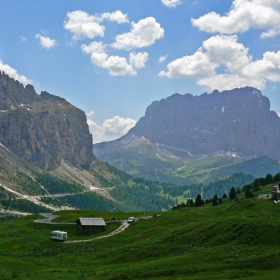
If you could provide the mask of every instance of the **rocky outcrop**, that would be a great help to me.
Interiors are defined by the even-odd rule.
[[[127,136],[132,135],[148,139],[153,143],[171,150],[176,154],[176,150],[186,155],[193,156],[208,155],[221,151],[240,154],[247,157],[256,156],[267,155],[274,159],[280,160],[280,147],[279,143],[280,135],[280,119],[274,111],[270,111],[270,103],[267,97],[263,96],[259,90],[249,87],[220,92],[216,90],[210,94],[203,94],[199,96],[194,96],[190,94],[175,94],[170,97],[152,103],[147,109],[144,117],[141,118],[134,128],[130,130]]]
[[[92,138],[86,120],[85,113],[72,105],[64,99],[50,94],[46,92],[41,92],[41,96],[37,94],[32,85],[24,86],[0,71],[0,142],[17,155],[25,159],[29,162],[47,170],[51,170],[57,168],[63,159],[75,165],[87,165],[93,160],[92,143]]]

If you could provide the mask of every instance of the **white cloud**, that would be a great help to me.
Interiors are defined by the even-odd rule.
[[[144,68],[145,66],[145,64],[148,60],[148,54],[147,52],[141,53],[137,53],[133,52],[131,53],[130,54],[130,58],[129,60],[131,65],[135,66],[134,67],[139,69],[140,68]]]
[[[52,39],[46,36],[40,35],[41,34],[36,34],[35,37],[37,39],[39,39],[40,43],[40,44],[43,48],[50,49],[56,46],[57,44],[55,39]]]
[[[92,43],[88,45],[82,44],[81,48],[84,52],[91,55],[91,60],[93,64],[102,68],[108,69],[110,74],[110,75],[115,76],[119,75],[123,76],[128,75],[135,75],[137,74],[132,65],[131,65],[127,62],[126,58],[117,56],[108,56],[105,49],[105,44],[104,46],[102,42],[92,42]]]
[[[239,32],[243,33],[251,28],[268,30],[268,32],[262,33],[261,37],[263,38],[275,36],[279,34],[280,16],[280,0],[234,0],[230,10],[225,16],[221,16],[215,12],[211,12],[196,19],[191,19],[193,25],[201,30],[212,33],[216,33],[231,34]]]
[[[88,116],[92,116],[96,113],[93,111],[91,111],[85,114]]]
[[[6,72],[5,73],[5,74],[26,85],[27,84],[31,84],[32,82],[32,80],[30,80],[23,75],[19,75],[17,71],[17,70],[6,64],[2,64],[4,63],[1,61],[0,62],[0,71]]]
[[[253,57],[249,53],[249,49],[237,41],[238,39],[236,35],[229,36],[223,35],[216,35],[204,41],[202,47],[197,50],[193,55],[186,56],[176,59],[167,65],[168,71],[161,71],[158,75],[162,77],[165,76],[171,78],[183,77],[184,78],[196,78],[198,84],[206,86],[212,89],[216,89],[220,90],[231,89],[235,87],[252,86],[260,89],[264,88],[267,80],[276,82],[280,82],[280,52],[267,52],[263,54],[263,58],[259,60],[253,61]],[[224,73],[219,73],[218,67],[222,65],[225,69]]]
[[[170,78],[183,77],[193,77],[197,78],[213,76],[215,73],[215,69],[218,65],[210,61],[209,57],[204,53],[200,50],[199,49],[196,53],[190,56],[185,56],[181,58],[179,58],[168,64],[168,72],[162,71],[159,74],[159,76],[165,76]]]
[[[73,33],[74,33],[72,40],[79,40],[84,38],[88,38],[92,39],[98,36],[103,37],[105,32],[105,27],[99,24],[104,20],[114,21],[118,23],[124,23],[129,22],[126,14],[124,14],[118,10],[114,12],[110,13],[104,13],[100,15],[96,14],[97,15],[91,15],[84,11],[78,10],[67,13],[66,19],[64,22],[64,28]]]
[[[279,33],[280,35],[280,29],[274,28],[276,29],[271,29],[266,32],[263,32],[261,35],[261,37],[262,39],[272,37],[276,37]]]
[[[280,118],[280,113],[278,113],[277,114]]]
[[[128,14],[124,14],[120,11],[118,10],[116,11],[111,13],[107,12],[109,13],[104,13],[100,16],[101,20],[106,20],[104,19],[111,21],[115,21],[120,24],[122,23],[126,23],[129,22],[127,15]]]
[[[105,27],[100,25],[99,23],[100,19],[95,16],[91,15],[86,12],[79,10],[71,12],[67,12],[67,20],[64,21],[64,28],[73,33],[74,33],[73,37],[72,38],[73,40],[77,40],[82,39],[87,37],[91,39],[92,39],[97,36],[99,36],[103,37],[104,35]]]
[[[165,61],[168,55],[164,56],[161,56],[158,60],[159,63],[161,63]]]
[[[148,17],[143,19],[136,23],[134,22],[131,23],[132,27],[130,32],[119,35],[116,36],[115,41],[111,46],[117,49],[123,49],[130,50],[134,48],[138,48],[147,47],[155,43],[156,40],[163,38],[164,34],[164,30],[156,20],[152,17]]]
[[[246,77],[240,77],[239,75],[227,74],[220,74],[212,77],[204,78],[200,79],[197,83],[202,86],[206,86],[212,90],[217,89],[221,91],[224,90],[231,90],[229,89],[244,87],[249,86],[254,87],[259,89],[263,89],[265,86],[265,79],[259,78],[261,79],[249,79]]]
[[[22,42],[26,42],[27,40],[28,39],[22,36],[20,36],[20,38]]]
[[[111,141],[119,138],[127,133],[131,128],[135,126],[136,122],[135,120],[128,118],[122,118],[118,116],[114,116],[113,118],[105,120],[102,125],[98,125],[94,122],[88,118],[87,122],[89,126],[89,129],[93,136],[93,143],[99,143],[105,141]]]
[[[166,6],[170,8],[174,8],[183,3],[181,0],[161,0],[162,3]]]

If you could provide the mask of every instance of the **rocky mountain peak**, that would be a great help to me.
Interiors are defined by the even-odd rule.
[[[52,95],[45,91],[38,95],[31,84],[24,86],[4,73],[0,72],[0,142],[7,148],[19,156],[40,167],[46,169],[54,169],[58,167],[63,159],[77,165],[87,165],[93,160],[92,143],[92,138],[86,120],[85,113],[62,98]]]
[[[268,98],[262,95],[261,91],[251,87],[244,87],[220,92],[216,90],[209,94],[205,93],[199,96],[195,96],[190,94],[175,94],[167,98],[152,103],[147,109],[144,117],[141,118],[134,128],[129,131],[128,135],[134,135],[138,137],[143,137],[158,145],[164,145],[176,150],[180,150],[195,156],[207,155],[222,151],[241,154],[247,157],[263,155],[268,155],[272,158],[280,160],[280,147],[279,143],[280,131],[280,119],[274,111],[270,111],[270,103]]]

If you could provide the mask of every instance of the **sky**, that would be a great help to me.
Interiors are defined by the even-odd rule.
[[[189,93],[197,95],[217,89],[221,91],[246,86],[256,87],[270,99],[271,109],[280,114],[280,0],[74,0],[55,1],[45,0],[0,0],[0,70],[24,84],[32,83],[38,95],[42,90],[60,96],[85,112],[94,143],[114,140],[127,133],[145,113],[146,108],[153,102],[170,96],[175,93]]]

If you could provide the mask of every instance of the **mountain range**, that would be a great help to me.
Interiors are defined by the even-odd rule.
[[[0,71],[0,208],[10,209],[28,212],[42,212],[52,210],[75,208],[90,209],[97,209],[111,211],[141,211],[146,210],[159,211],[171,208],[175,204],[183,201],[188,198],[194,198],[200,192],[210,198],[217,192],[220,196],[232,186],[240,186],[250,183],[254,178],[254,174],[279,173],[279,165],[277,160],[264,156],[247,160],[237,152],[221,152],[204,155],[197,155],[193,152],[187,152],[188,157],[181,157],[186,153],[183,147],[171,148],[168,138],[159,142],[153,143],[148,137],[156,132],[156,124],[150,116],[160,114],[160,106],[156,106],[153,114],[148,107],[146,115],[126,136],[114,142],[100,144],[99,146],[108,147],[114,145],[114,153],[107,151],[107,155],[114,156],[116,152],[124,155],[133,160],[135,165],[120,159],[121,164],[126,167],[130,165],[137,170],[143,170],[134,177],[96,158],[94,153],[98,153],[98,148],[92,149],[92,139],[86,119],[85,113],[62,98],[43,91],[39,96],[32,85],[24,86]],[[145,176],[145,166],[141,166],[140,158],[154,173],[156,182],[153,177],[140,178]],[[159,168],[153,168],[159,164],[169,167],[167,174]],[[277,124],[278,119],[271,113],[271,119]],[[164,135],[165,131],[159,127],[157,133]],[[211,180],[216,180],[211,184],[200,184]],[[154,130],[149,130],[149,124],[154,125]],[[196,129],[203,129],[202,125],[197,125]],[[240,169],[245,173],[253,175],[240,174]],[[267,141],[267,147],[271,147],[271,143]],[[191,175],[187,179],[187,170]],[[174,100],[173,96],[166,100]],[[165,122],[173,122],[167,118]],[[172,128],[175,132],[177,125]],[[172,182],[171,178],[178,178]],[[171,106],[169,112],[171,118]]]
[[[216,178],[239,172],[251,173],[255,176],[264,176],[270,172],[279,172],[280,150],[279,140],[280,134],[280,119],[276,113],[270,110],[270,103],[268,98],[262,95],[260,91],[251,87],[246,87],[220,92],[216,90],[209,94],[205,93],[199,96],[188,94],[175,94],[165,99],[153,102],[147,109],[144,115],[126,135],[115,141],[99,143],[94,145],[94,153],[100,159],[135,176],[140,176],[150,179],[178,183],[208,182]]]
[[[0,71],[0,206],[7,208],[32,212],[73,208],[100,209],[114,211],[137,210],[150,209],[159,210],[169,208],[174,204],[173,199],[163,197],[144,188],[133,188],[138,185],[132,177],[100,161],[94,156],[92,148],[92,136],[89,131],[85,113],[62,98],[43,91],[39,96],[32,85],[24,86],[4,73]]]

